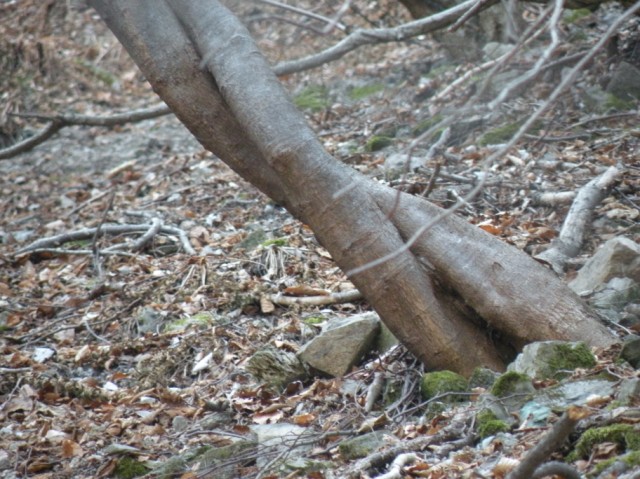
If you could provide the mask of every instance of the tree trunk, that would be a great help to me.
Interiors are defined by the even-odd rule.
[[[616,340],[583,303],[558,278],[531,258],[451,214],[440,220],[407,249],[404,245],[417,229],[442,213],[441,209],[420,198],[399,193],[366,178],[328,155],[287,95],[241,22],[217,1],[91,0],[92,4],[132,56],[158,94],[204,146],[226,162],[233,169],[312,228],[318,239],[345,272],[395,252],[396,257],[350,277],[394,334],[430,369],[450,369],[468,375],[478,364],[501,370],[505,362],[488,330],[497,333],[500,342],[518,349],[530,341],[549,339],[583,340],[594,346],[605,346]]]

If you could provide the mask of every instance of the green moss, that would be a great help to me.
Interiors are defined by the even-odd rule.
[[[129,457],[123,457],[118,461],[114,471],[114,476],[121,479],[133,479],[133,478],[145,475],[149,469],[145,465],[133,458]]]
[[[383,395],[383,403],[387,406],[391,405],[402,397],[403,388],[404,382],[392,379],[386,381],[384,388]]]
[[[626,465],[630,469],[640,466],[640,451],[632,451],[632,452],[625,454],[621,456],[613,457],[609,459],[599,462],[594,469],[593,472],[588,474],[587,477],[598,477],[608,468],[614,464],[620,462]]]
[[[272,246],[275,246],[282,247],[287,245],[287,241],[286,238],[273,238],[275,239],[270,239],[265,241],[260,245],[264,247]]]
[[[302,319],[303,323],[310,325],[316,325],[324,323],[326,320],[325,316],[319,315],[315,315],[313,316],[309,316],[305,318]]]
[[[495,382],[491,390],[491,392],[494,396],[502,398],[516,394],[529,393],[533,392],[534,389],[530,377],[524,374],[512,371],[508,371],[500,376]]]
[[[383,148],[392,144],[393,140],[391,137],[379,135],[375,135],[370,138],[365,145],[365,150],[369,152],[377,151]]]
[[[500,432],[508,432],[510,429],[509,425],[505,422],[497,418],[494,413],[489,410],[483,410],[476,415],[476,430],[481,438],[492,436]]]
[[[569,461],[573,461],[589,456],[593,448],[598,444],[606,442],[611,443],[616,443],[622,448],[628,451],[636,451],[640,450],[640,431],[630,424],[613,424],[613,425],[595,428],[592,428],[584,432],[576,444],[574,449],[567,459]]]
[[[355,100],[359,100],[367,97],[381,91],[385,88],[383,84],[379,84],[374,84],[365,85],[358,87],[354,87],[348,91],[348,95],[350,99]]]
[[[490,389],[495,382],[499,374],[487,368],[479,367],[473,370],[473,372],[469,379],[469,388],[482,387],[480,388]]]
[[[304,89],[294,97],[294,103],[298,108],[315,112],[322,110],[331,105],[326,87],[318,85],[310,86]]]
[[[210,313],[206,312],[201,312],[191,316],[178,319],[167,323],[164,328],[164,331],[184,331],[190,326],[194,326],[200,329],[210,326],[215,320],[214,316]]]
[[[242,452],[255,448],[258,445],[253,441],[247,441],[241,440],[229,445],[215,448],[211,448],[194,458],[194,462],[196,459],[200,464],[202,468],[205,468],[228,460]]]
[[[615,95],[611,93],[607,93],[605,103],[605,108],[610,109],[621,111],[624,111],[633,109],[635,104],[634,101],[622,99]]]
[[[564,20],[566,24],[572,24],[583,18],[588,16],[592,13],[590,9],[584,8],[578,8],[580,9],[571,10],[564,12]]]
[[[423,398],[427,400],[446,393],[467,392],[467,382],[465,378],[458,374],[451,371],[438,371],[424,374],[421,381],[421,393]],[[465,396],[457,395],[447,397],[448,402],[465,400]]]
[[[548,377],[558,377],[566,374],[566,371],[572,371],[578,368],[593,368],[596,364],[596,359],[586,344],[581,342],[576,344],[558,344],[554,350],[554,354],[549,357],[547,362],[548,366],[548,371],[545,375]]]
[[[482,147],[483,146],[494,144],[499,144],[504,143],[510,140],[519,129],[523,123],[517,122],[515,123],[509,123],[496,128],[487,132],[480,138],[479,143]]]
[[[105,84],[110,87],[114,85],[118,80],[117,76],[87,61],[82,59],[76,60],[77,64],[81,66],[93,75],[97,79]]]
[[[358,459],[369,455],[383,444],[385,434],[382,432],[377,431],[369,433],[341,442],[338,446],[338,449],[342,457],[347,460]]]
[[[428,74],[427,73],[426,78],[435,78],[456,68],[456,64],[445,64],[434,68],[430,70]]]
[[[443,120],[441,115],[437,115],[435,116],[421,121],[413,128],[412,132],[414,136],[418,136],[431,128]]]

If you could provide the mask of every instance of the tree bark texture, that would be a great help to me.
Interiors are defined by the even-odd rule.
[[[616,340],[584,304],[555,275],[524,254],[451,214],[438,222],[407,249],[402,247],[417,229],[443,212],[440,208],[422,199],[403,194],[375,182],[330,157],[280,84],[242,23],[216,0],[90,0],[141,69],[154,89],[201,143],[241,175],[312,228],[317,237],[343,271],[349,271],[396,251],[397,257],[350,277],[394,334],[430,369],[448,369],[467,374],[480,365],[502,370],[504,362],[488,329],[499,333],[499,341],[517,349],[532,341],[552,339],[583,340],[594,346],[605,346]]]

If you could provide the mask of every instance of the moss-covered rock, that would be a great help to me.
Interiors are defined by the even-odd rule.
[[[479,412],[476,417],[476,431],[481,438],[492,436],[500,432],[507,432],[510,430],[510,426],[506,422],[499,419],[496,416],[492,411],[486,409]]]
[[[426,400],[435,398],[435,397],[449,393],[466,392],[468,389],[467,380],[462,376],[454,372],[445,370],[427,373],[423,375],[420,385],[422,397]],[[465,399],[465,395],[449,394],[443,400],[450,402],[461,401]]]
[[[372,152],[380,150],[392,144],[394,139],[388,136],[378,135],[374,135],[368,139],[365,145],[365,151]]]
[[[613,477],[613,475],[609,476],[608,475],[600,476],[609,468],[615,467],[615,475],[617,476],[623,472],[640,467],[640,451],[633,451],[626,454],[605,460],[597,464],[592,473],[586,476],[590,478],[601,477]]]
[[[141,462],[132,457],[126,456],[119,459],[113,473],[114,476],[120,479],[131,479],[145,475],[148,471],[148,468]]]
[[[384,439],[385,433],[383,432],[376,431],[359,436],[352,439],[345,440],[339,444],[338,449],[342,457],[346,460],[358,459],[369,455],[384,444]]]
[[[526,374],[534,378],[544,379],[551,378],[559,379],[568,375],[577,368],[590,368],[596,365],[596,361],[588,346],[584,343],[580,342],[547,341],[528,344],[523,351],[509,367],[509,370]]]
[[[568,457],[569,462],[582,458],[588,457],[595,446],[601,443],[616,443],[626,451],[640,451],[640,430],[636,429],[634,425],[628,424],[615,424],[607,426],[594,428],[589,429],[583,433],[572,452]]]
[[[497,379],[501,375],[491,369],[479,367],[473,370],[468,383],[469,388],[482,388],[487,389],[491,388]]]
[[[531,394],[536,391],[533,386],[531,378],[527,375],[513,371],[508,371],[500,376],[493,385],[490,392],[496,397],[503,398],[510,396],[522,394]]]

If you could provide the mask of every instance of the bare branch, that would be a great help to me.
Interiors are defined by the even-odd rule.
[[[349,290],[351,291],[331,293],[327,295],[302,297],[284,296],[280,293],[269,296],[269,300],[275,304],[284,305],[327,305],[350,302],[362,299],[363,297],[361,293],[357,290]]]
[[[313,19],[321,21],[328,24],[330,26],[334,26],[343,31],[347,30],[346,26],[337,22],[333,19],[315,13],[307,10],[290,5],[285,4],[274,0],[256,0],[260,3],[262,3],[290,11]]]
[[[578,422],[589,415],[588,409],[576,406],[570,406],[569,408],[552,428],[533,449],[530,450],[521,462],[513,471],[508,474],[507,479],[527,479],[533,477],[542,463],[547,460],[552,453],[561,446],[566,439],[573,430]]]
[[[610,167],[601,175],[593,179],[580,189],[567,215],[559,236],[554,242],[552,247],[535,256],[538,259],[548,262],[558,274],[562,273],[567,260],[577,255],[580,251],[584,240],[584,236],[594,209],[607,195],[612,185],[620,175],[620,171],[614,167]]]
[[[468,0],[463,3],[434,15],[391,28],[364,29],[355,31],[333,46],[319,53],[301,59],[284,62],[277,65],[272,69],[278,75],[283,75],[314,68],[339,58],[361,46],[371,44],[401,41],[437,30],[453,22],[476,4],[478,0]],[[498,2],[497,0],[489,0],[481,8],[486,8]]]
[[[48,126],[36,134],[7,148],[0,149],[0,160],[7,159],[29,150],[42,143],[48,139],[64,127],[75,125],[109,127],[127,123],[136,122],[161,116],[170,113],[169,108],[163,103],[151,107],[113,115],[103,116],[81,115],[74,114],[46,115],[35,113],[20,114],[15,116],[51,122]]]
[[[29,245],[17,251],[14,255],[21,255],[45,248],[54,248],[68,242],[93,239],[99,228],[86,228],[80,230],[37,240]],[[108,235],[129,234],[149,231],[151,225],[145,224],[126,225],[112,224],[104,224],[100,229],[100,235]],[[178,237],[184,250],[189,254],[195,255],[196,253],[191,245],[185,232],[181,229],[175,227],[165,226],[161,226],[159,232],[166,235],[174,235]]]

